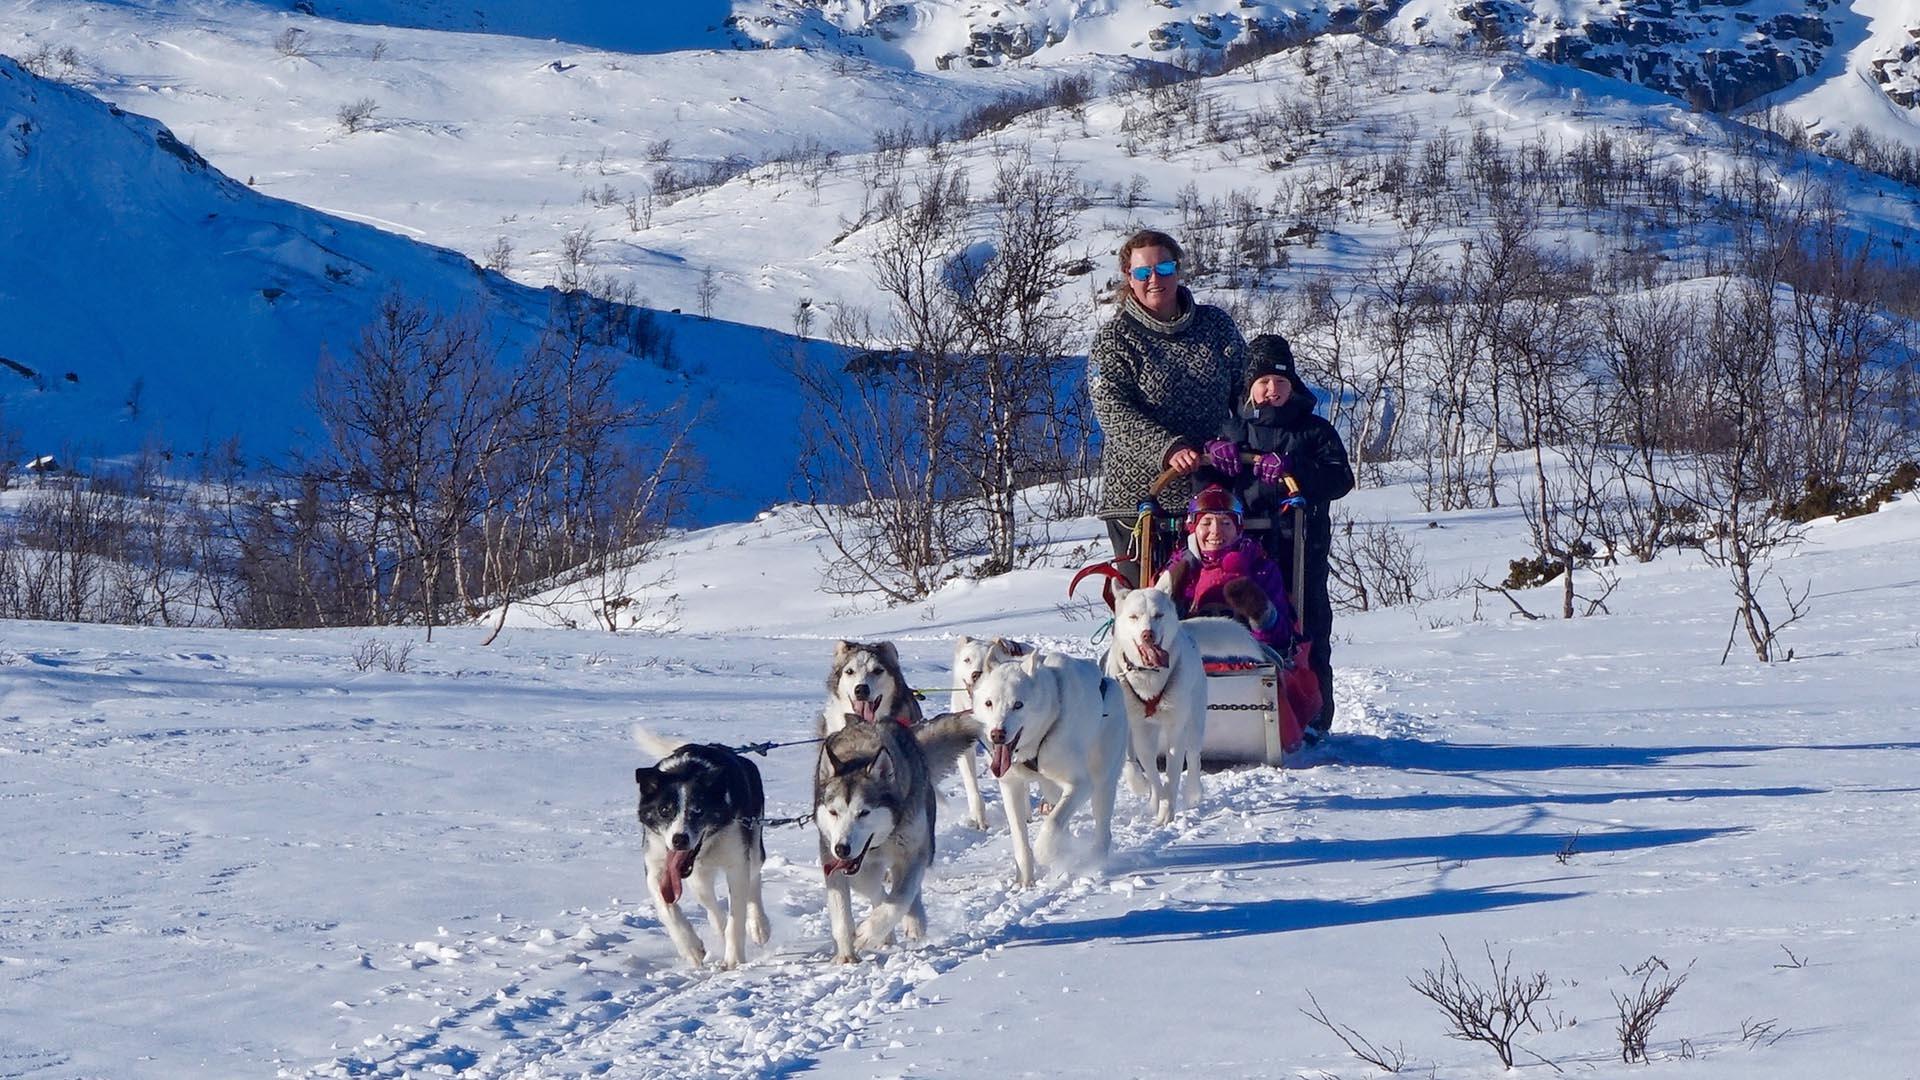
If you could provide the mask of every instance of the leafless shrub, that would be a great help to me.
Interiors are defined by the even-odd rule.
[[[1616,1027],[1623,1063],[1647,1062],[1647,1043],[1657,1018],[1670,1002],[1688,976],[1688,972],[1672,973],[1667,964],[1656,956],[1652,956],[1627,974],[1640,977],[1639,987],[1629,994],[1613,993],[1618,1015]]]
[[[495,241],[483,254],[485,268],[505,275],[510,269],[512,264],[513,248],[511,241],[504,235],[500,235]]]
[[[1788,958],[1786,962],[1773,964],[1775,969],[1801,969],[1809,966],[1806,958],[1795,954],[1788,946],[1782,944],[1781,948]]]
[[[1750,1017],[1742,1021],[1740,1039],[1749,1049],[1757,1049],[1763,1046],[1770,1046],[1782,1039],[1794,1029],[1789,1028],[1776,1030],[1777,1018],[1758,1020]]]
[[[1502,962],[1494,959],[1489,945],[1486,952],[1492,975],[1491,986],[1473,982],[1464,976],[1450,947],[1442,937],[1446,955],[1437,970],[1425,969],[1420,978],[1407,980],[1412,989],[1435,1004],[1449,1021],[1448,1036],[1457,1040],[1482,1043],[1494,1051],[1504,1067],[1512,1068],[1515,1061],[1515,1040],[1524,1029],[1543,1030],[1533,1010],[1552,996],[1548,974],[1515,975],[1511,969],[1511,953]]]
[[[305,55],[304,31],[297,27],[287,27],[273,39],[273,47],[279,55],[290,58],[301,57]]]
[[[1329,555],[1333,603],[1344,611],[1362,611],[1404,605],[1434,598],[1428,570],[1415,545],[1401,531],[1379,521],[1358,523],[1336,511],[1332,524],[1333,540]]]
[[[368,638],[356,643],[350,655],[356,670],[365,672],[376,667],[388,672],[403,673],[408,672],[414,645],[410,640],[397,645],[374,638]]]
[[[702,318],[712,318],[714,305],[719,293],[719,287],[717,273],[711,266],[703,269],[696,283],[695,292],[696,306]]]
[[[373,116],[379,109],[379,104],[371,97],[363,97],[354,101],[342,104],[336,112],[335,118],[345,132],[350,135],[370,126]]]
[[[376,62],[385,58],[389,50],[389,43],[383,39],[374,41],[370,48],[368,55],[369,59]]]
[[[1388,1073],[1397,1074],[1407,1065],[1407,1057],[1404,1045],[1389,1047],[1378,1046],[1351,1027],[1337,1023],[1330,1018],[1310,990],[1307,994],[1314,1007],[1310,1010],[1301,1010],[1302,1014],[1332,1032],[1356,1058]]]
[[[1577,845],[1580,833],[1576,831],[1573,835],[1569,836],[1555,856],[1556,862],[1562,865],[1568,865],[1574,856],[1580,852]]]
[[[55,47],[49,44],[42,44],[32,51],[21,56],[18,61],[22,67],[30,73],[42,78],[66,81],[72,81],[81,73],[83,61],[77,49],[70,45]]]

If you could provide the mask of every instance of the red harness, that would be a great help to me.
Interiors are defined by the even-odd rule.
[[[1166,692],[1166,686],[1150,699],[1142,697],[1129,680],[1123,677],[1119,680],[1131,696],[1143,706],[1145,716],[1150,717],[1155,715]],[[1120,656],[1122,663],[1129,671],[1138,670],[1153,670],[1136,666],[1126,655],[1123,649]]]

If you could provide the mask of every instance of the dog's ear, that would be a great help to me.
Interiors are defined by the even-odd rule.
[[[897,649],[892,642],[881,642],[876,646],[876,650],[884,659],[890,668],[898,669],[900,663]]]
[[[890,748],[883,746],[868,767],[868,775],[877,782],[892,787],[898,774],[898,767]]]
[[[1023,656],[1027,650],[1023,644],[1003,637],[997,637],[994,644],[996,648],[1009,658],[1015,658]]]
[[[641,800],[651,799],[659,790],[662,778],[661,774],[656,767],[640,767],[635,769],[635,778]]]
[[[817,776],[822,779],[829,779],[837,775],[840,771],[841,762],[834,754],[829,743],[823,743],[817,765]]]
[[[1134,589],[1133,586],[1116,577],[1108,580],[1113,604],[1116,608]]]
[[[956,655],[960,652],[970,647],[976,643],[976,639],[969,635],[962,635],[956,643]]]
[[[1039,657],[1037,652],[1029,652],[1019,662],[1022,669],[1029,675],[1037,675]]]
[[[836,642],[834,649],[833,659],[836,666],[843,664],[850,655],[859,648],[858,644],[844,639]]]

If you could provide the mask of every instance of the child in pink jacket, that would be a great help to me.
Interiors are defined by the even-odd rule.
[[[1295,640],[1294,621],[1282,569],[1266,554],[1260,542],[1242,532],[1243,509],[1236,495],[1216,485],[1200,491],[1188,504],[1186,521],[1187,547],[1174,556],[1163,571],[1182,617],[1222,613],[1243,619],[1257,639],[1283,655]]]

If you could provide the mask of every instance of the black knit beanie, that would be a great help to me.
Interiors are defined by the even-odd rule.
[[[1284,337],[1276,334],[1262,334],[1252,339],[1247,346],[1247,361],[1241,384],[1243,395],[1250,391],[1253,382],[1264,376],[1277,375],[1284,377],[1292,384],[1296,393],[1307,392],[1307,387],[1296,370],[1292,350]]]

